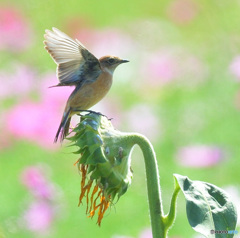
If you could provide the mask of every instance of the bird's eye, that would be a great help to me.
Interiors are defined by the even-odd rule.
[[[111,64],[112,64],[116,61],[112,58],[110,58],[107,62]]]

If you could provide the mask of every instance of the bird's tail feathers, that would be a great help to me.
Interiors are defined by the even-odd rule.
[[[55,144],[57,141],[60,134],[60,142],[62,142],[67,135],[69,130],[70,123],[71,117],[69,117],[71,111],[70,107],[69,110],[66,112],[64,112],[62,119],[57,132],[54,140]]]

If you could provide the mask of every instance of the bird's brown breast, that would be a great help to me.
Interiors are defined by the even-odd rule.
[[[96,80],[95,82],[88,84],[83,85],[82,87],[69,97],[68,106],[69,106],[74,109],[80,109],[85,110],[83,109],[88,109],[100,101],[107,93],[111,87],[112,83],[112,75],[106,72],[104,72],[100,74],[100,75]]]

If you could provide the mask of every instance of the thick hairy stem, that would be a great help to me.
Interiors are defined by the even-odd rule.
[[[137,144],[141,149],[144,157],[146,173],[147,183],[148,199],[150,214],[153,238],[165,238],[167,233],[165,226],[163,217],[164,217],[162,206],[161,192],[160,188],[160,184],[159,180],[160,180],[157,162],[155,153],[152,145],[149,140],[145,137],[139,134],[132,134],[127,136],[128,142],[133,144]]]

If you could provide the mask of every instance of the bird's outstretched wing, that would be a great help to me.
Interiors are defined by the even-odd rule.
[[[94,82],[101,73],[101,69],[100,64],[97,58],[86,49],[78,40],[74,40],[67,35],[56,28],[52,28],[52,31],[46,30],[45,38],[44,45],[45,43],[45,48],[49,53],[57,65],[57,75],[60,82],[57,86],[64,86],[77,85],[85,83],[89,83]]]

